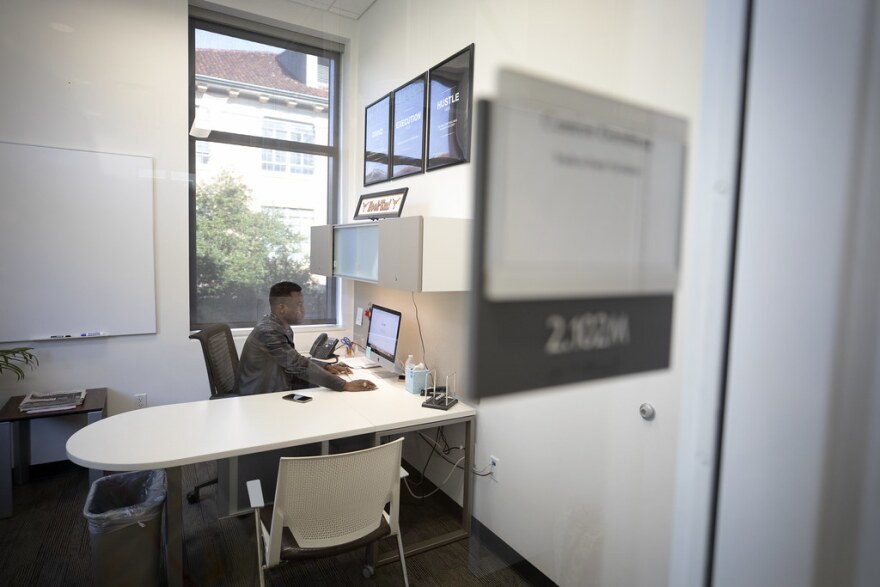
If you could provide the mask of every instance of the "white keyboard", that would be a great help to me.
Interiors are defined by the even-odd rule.
[[[380,364],[364,356],[359,356],[357,357],[343,358],[342,362],[352,368],[359,369],[371,369],[380,367]]]

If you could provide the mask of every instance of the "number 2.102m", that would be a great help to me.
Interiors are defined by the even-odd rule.
[[[612,314],[604,312],[588,312],[568,318],[558,314],[552,314],[548,316],[545,323],[550,333],[545,345],[545,354],[556,355],[573,352],[605,349],[629,344],[630,340],[629,317],[626,313]]]

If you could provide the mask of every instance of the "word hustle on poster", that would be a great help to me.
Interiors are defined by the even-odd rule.
[[[437,100],[436,105],[436,110],[448,109],[451,105],[459,101],[459,91],[444,98]]]

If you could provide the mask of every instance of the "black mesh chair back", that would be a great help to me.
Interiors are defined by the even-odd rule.
[[[211,390],[211,399],[232,395],[238,395],[238,384],[237,380],[239,359],[232,336],[230,327],[225,324],[217,324],[208,327],[198,332],[191,334],[189,338],[198,340],[201,344],[206,365],[209,383]]]
[[[200,341],[206,365],[211,394],[211,399],[239,396],[237,381],[239,359],[232,336],[230,327],[225,324],[216,324],[190,335],[189,338]],[[214,478],[196,485],[186,496],[189,503],[197,503],[200,499],[200,490],[218,483],[218,479]]]

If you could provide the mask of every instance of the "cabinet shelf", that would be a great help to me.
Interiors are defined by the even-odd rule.
[[[471,229],[472,223],[470,219],[411,216],[364,223],[330,225],[311,227],[311,270],[313,274],[352,279],[401,290],[418,292],[463,291],[469,288],[470,273]]]

